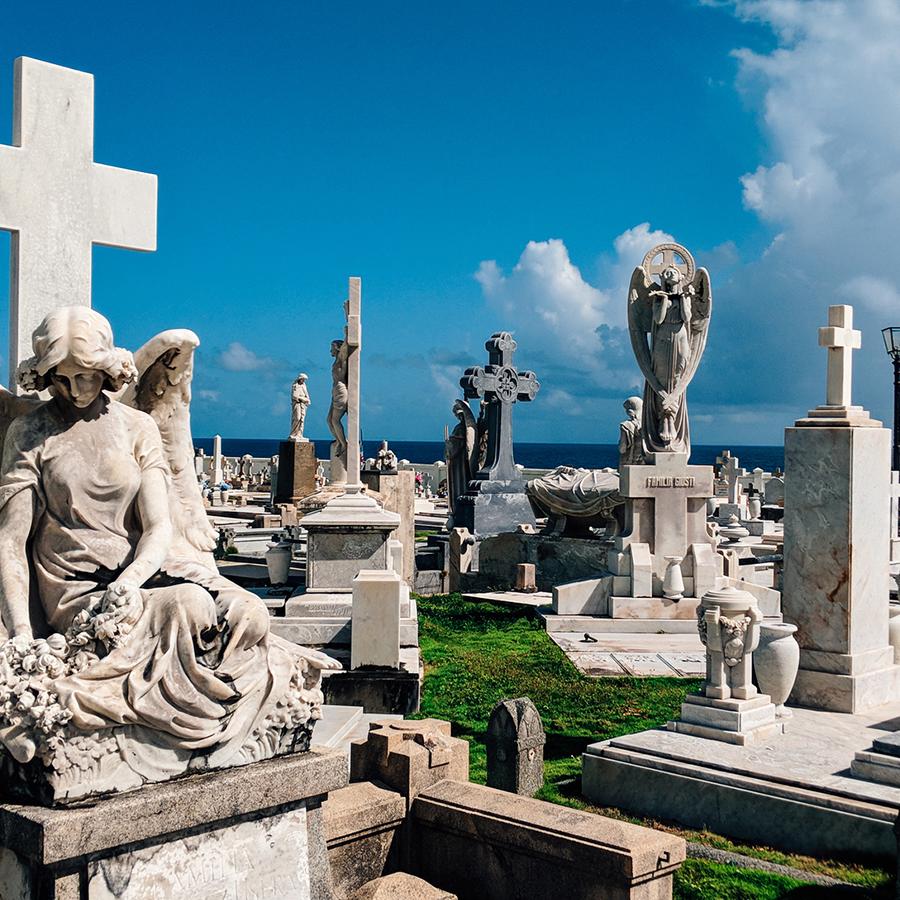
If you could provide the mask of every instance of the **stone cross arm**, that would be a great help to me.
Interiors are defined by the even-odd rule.
[[[504,403],[525,402],[533,400],[540,389],[540,385],[534,372],[530,371],[517,372],[514,367],[489,365],[485,367],[473,367],[466,370],[460,382],[467,399],[482,399],[489,401],[497,399]]]
[[[157,176],[99,164],[93,161],[94,92],[92,75],[22,57],[14,63],[13,146],[0,146],[0,229],[12,231],[10,356],[12,368],[30,352],[31,333],[49,311],[64,305],[90,305],[92,244],[101,244],[148,251],[156,250]]]

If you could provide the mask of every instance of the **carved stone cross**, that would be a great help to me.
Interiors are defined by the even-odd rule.
[[[517,345],[510,333],[501,332],[493,334],[485,345],[489,355],[489,364],[485,367],[468,368],[459,382],[467,399],[478,399],[487,405],[488,442],[485,466],[478,474],[478,480],[501,481],[512,481],[519,477],[514,461],[512,438],[512,405],[518,401],[530,401],[537,395],[540,386],[534,372],[526,371],[518,372],[513,363],[513,355]]]
[[[819,328],[819,345],[828,348],[826,406],[850,407],[852,403],[852,350],[861,348],[861,332],[852,328],[853,308],[848,305],[835,305],[828,308],[828,326]]]
[[[728,504],[735,504],[739,503],[740,495],[740,484],[739,479],[746,474],[746,470],[738,465],[739,461],[738,457],[732,456],[730,450],[724,450],[720,456],[716,458],[716,463],[722,467],[722,471],[727,480],[728,488]]]
[[[21,360],[31,355],[31,334],[48,312],[63,305],[91,304],[92,244],[99,244],[147,251],[156,250],[157,178],[153,175],[98,164],[93,161],[93,76],[25,57],[15,60],[12,146],[0,145],[0,229],[11,231],[10,364],[13,373]]]

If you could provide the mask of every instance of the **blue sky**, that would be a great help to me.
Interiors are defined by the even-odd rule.
[[[306,433],[323,438],[330,386],[328,342],[340,334],[347,275],[363,276],[363,431],[365,437],[440,440],[463,367],[484,359],[483,343],[494,330],[512,330],[519,342],[518,363],[537,371],[542,393],[516,413],[517,440],[613,442],[623,399],[640,387],[625,331],[625,290],[631,269],[654,240],[674,235],[712,272],[715,302],[708,351],[689,393],[694,441],[705,443],[781,443],[782,429],[824,399],[825,354],[815,343],[829,303],[853,302],[864,343],[857,356],[855,400],[889,420],[891,380],[878,329],[900,318],[894,266],[900,191],[900,12],[893,0],[739,0],[733,3],[650,0],[602,3],[241,3],[69,4],[32,1],[6,12],[0,42],[0,143],[10,141],[13,59],[21,54],[92,72],[96,78],[96,160],[159,175],[159,251],[148,255],[104,248],[94,250],[94,306],[110,317],[120,343],[133,348],[164,327],[189,326],[200,334],[194,405],[195,434],[281,438],[289,428],[289,383],[300,369],[309,373],[312,400]],[[0,297],[6,298],[8,237],[0,232]]]

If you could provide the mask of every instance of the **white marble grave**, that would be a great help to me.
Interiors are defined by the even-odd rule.
[[[785,496],[783,610],[785,620],[799,626],[796,636],[801,648],[800,671],[791,697],[794,703],[844,712],[858,712],[889,701],[898,695],[900,669],[894,665],[888,634],[890,524],[890,432],[850,400],[850,350],[860,346],[859,332],[852,330],[852,308],[843,306],[829,309],[829,326],[820,330],[820,344],[828,348],[827,402],[785,430]]]

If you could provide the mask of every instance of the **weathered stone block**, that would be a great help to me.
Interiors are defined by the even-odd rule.
[[[543,761],[543,750],[546,738],[540,716],[533,702],[528,698],[518,698],[511,700],[505,700],[495,706],[489,720],[486,739],[487,757],[487,784],[495,788],[526,796],[533,796],[544,784]]]
[[[456,893],[461,900],[512,900],[523,897],[563,897],[567,900],[663,900],[671,897],[673,875],[685,858],[686,845],[683,839],[670,834],[469,783],[446,780],[420,791],[411,809],[415,874]]]
[[[15,900],[44,900],[46,884],[57,884],[57,898],[80,898],[78,883],[87,883],[89,900],[144,898],[159,890],[163,896],[245,895],[249,885],[275,900],[332,900],[332,892],[321,806],[328,793],[348,783],[343,753],[314,750],[224,771],[192,776],[105,799],[89,807],[58,809],[6,804],[0,808],[0,876],[14,880],[0,882],[4,890],[17,879],[21,888]],[[62,893],[74,884],[75,892]]]

